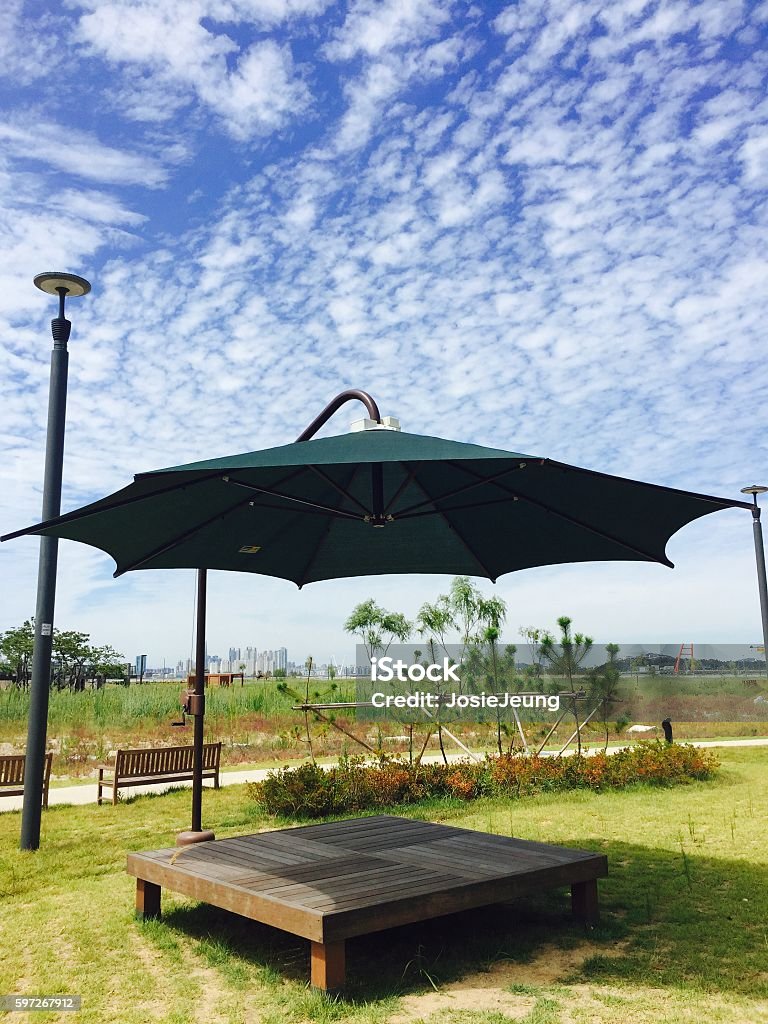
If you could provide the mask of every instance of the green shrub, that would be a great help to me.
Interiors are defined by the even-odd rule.
[[[584,788],[598,791],[638,783],[666,785],[709,779],[719,765],[713,753],[688,745],[669,745],[653,740],[609,754],[599,753],[592,756],[540,757],[517,753],[488,757],[481,763],[464,760],[447,764],[412,765],[398,760],[369,764],[362,758],[347,758],[328,770],[309,764],[270,772],[263,782],[249,784],[250,795],[267,812],[281,816],[314,818],[413,803],[428,798],[450,797],[468,800],[492,794],[518,796],[530,793]]]

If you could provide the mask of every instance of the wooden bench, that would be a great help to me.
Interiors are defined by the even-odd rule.
[[[380,815],[217,840],[127,855],[127,872],[136,877],[136,911],[141,920],[160,916],[162,887],[310,940],[311,984],[319,990],[337,990],[345,984],[345,940],[381,930],[511,900],[552,887],[571,886],[573,916],[590,925],[598,919],[598,878],[607,875],[607,858],[602,854],[385,815]],[[446,922],[446,937],[453,926]]]
[[[0,796],[18,796],[24,794],[24,783],[26,755],[0,755]],[[47,809],[48,803],[49,786],[53,754],[49,752],[45,756],[43,779],[43,787],[42,806]]]
[[[149,785],[165,782],[191,781],[193,777],[193,746],[177,746],[151,749],[118,749],[114,765],[99,766],[97,804],[102,805],[102,790],[112,788],[112,805],[118,802],[118,790],[122,788]],[[221,742],[203,745],[203,779],[213,780],[215,788],[219,789],[219,778]],[[113,773],[110,779],[104,773]]]

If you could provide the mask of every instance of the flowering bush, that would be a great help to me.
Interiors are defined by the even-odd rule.
[[[263,782],[249,784],[250,795],[270,813],[287,816],[313,818],[412,803],[428,798],[451,797],[469,800],[485,795],[518,796],[531,793],[581,788],[598,791],[638,783],[666,785],[712,778],[719,763],[713,753],[688,745],[669,745],[653,740],[611,753],[597,753],[591,756],[539,757],[519,753],[488,757],[481,763],[465,760],[448,764],[411,765],[397,760],[368,765],[363,758],[343,758],[337,766],[325,770],[313,764],[271,772]]]

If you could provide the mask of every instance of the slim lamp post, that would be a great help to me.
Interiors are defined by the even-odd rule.
[[[752,494],[753,500],[752,514],[753,520],[753,528],[762,623],[764,655],[766,663],[766,670],[768,674],[768,585],[766,577],[766,567],[762,531],[760,519],[761,510],[757,502],[757,495],[768,492],[768,486],[752,485],[741,489],[741,494]]]
[[[40,546],[32,674],[31,680],[20,848],[24,850],[36,850],[40,844],[41,811],[49,697],[58,545],[58,538],[41,537]],[[43,273],[33,278],[36,288],[59,297],[59,313],[51,322],[53,341],[50,380],[42,511],[42,520],[48,520],[60,515],[68,365],[67,345],[72,324],[64,316],[65,298],[85,295],[91,290],[90,283],[81,277],[65,273]]]

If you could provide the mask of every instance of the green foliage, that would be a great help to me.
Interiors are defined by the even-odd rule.
[[[20,627],[11,629],[0,635],[0,654],[6,670],[12,675],[18,685],[23,686],[29,682],[34,641],[34,620],[27,619]]]
[[[467,576],[453,578],[447,599],[455,621],[460,630],[463,645],[467,645],[475,635],[475,630],[480,620],[480,602],[482,598],[478,589]]]
[[[77,631],[64,631],[54,628],[52,642],[52,684],[59,689],[66,687],[82,688],[86,680],[122,677],[125,663],[123,655],[109,645],[99,646],[90,644],[90,635]],[[23,625],[0,634],[0,655],[19,686],[25,686],[29,681],[34,643],[34,618],[24,621]]]
[[[593,646],[592,638],[580,633],[573,634],[571,630],[572,620],[567,616],[561,616],[556,620],[561,633],[558,642],[549,631],[529,628],[528,635],[538,634],[536,642],[540,661],[553,674],[565,677],[569,684],[571,692],[575,693],[574,675],[578,673],[582,662]],[[578,702],[573,699],[573,715],[576,727],[575,732],[577,739],[577,751],[581,755],[581,731]]]
[[[49,726],[51,730],[93,729],[100,730],[111,726],[120,727],[133,722],[139,734],[143,728],[178,717],[181,680],[129,686],[110,685],[97,690],[89,689],[79,692],[52,690],[49,704]],[[266,681],[239,687],[210,687],[206,696],[206,723],[213,730],[221,723],[229,724],[231,718],[252,714],[263,716],[279,716],[289,714],[294,698],[284,695]],[[29,707],[29,691],[15,688],[0,690],[0,723],[21,726],[25,723]],[[347,684],[336,699],[354,700],[353,686]]]
[[[466,683],[469,692],[490,692],[497,695],[519,689],[515,674],[515,665],[516,645],[505,645],[503,652],[498,648],[499,631],[496,626],[488,625],[478,639],[468,647],[462,666],[462,678]],[[511,736],[512,745],[516,733],[510,731],[502,720],[502,709],[497,708],[495,712],[498,754],[503,752],[503,735]]]
[[[601,703],[601,717],[603,722],[605,735],[605,742],[607,747],[609,730],[608,721],[610,715],[619,699],[621,679],[617,658],[620,650],[619,645],[610,643],[605,648],[608,655],[608,660],[602,667],[589,670],[587,674],[589,695]]]
[[[413,627],[403,614],[398,612],[389,612],[382,608],[371,598],[356,606],[344,624],[345,631],[358,637],[365,648],[369,661],[379,651],[383,657],[394,640],[405,642],[412,633]]]
[[[578,672],[581,664],[593,646],[592,638],[580,633],[573,634],[571,630],[572,620],[567,616],[562,616],[557,619],[557,624],[560,629],[560,636],[557,642],[551,633],[542,630],[539,644],[541,656],[549,671],[554,674],[564,676],[568,679],[571,689],[574,690],[573,676]]]
[[[487,758],[484,762],[461,761],[448,764],[415,765],[393,761],[371,765],[361,758],[343,759],[336,768],[324,769],[313,763],[293,769],[287,767],[270,773],[263,782],[248,784],[249,794],[263,810],[275,815],[312,818],[378,809],[430,799],[451,797],[470,800],[489,795],[518,796],[540,792],[586,789],[599,791],[624,787],[641,782],[659,786],[712,778],[719,764],[713,753],[688,745],[669,745],[653,740],[608,755],[602,752],[589,757],[540,757],[511,753]]]
[[[426,601],[421,607],[416,618],[416,627],[419,634],[428,643],[432,656],[432,661],[435,661],[435,648],[439,645],[446,650],[448,632],[455,627],[454,615],[446,595],[440,595],[434,605]]]

